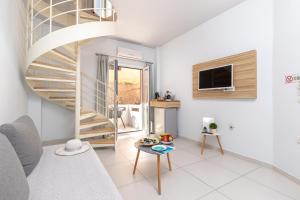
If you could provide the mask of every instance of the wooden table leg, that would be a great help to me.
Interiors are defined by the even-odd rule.
[[[224,155],[224,153],[220,140],[218,134],[216,137],[221,151],[221,154]]]
[[[169,167],[169,171],[172,171],[172,168],[170,158],[170,154],[168,152],[167,155],[168,163]]]
[[[140,149],[138,149],[138,150],[135,162],[133,173],[133,176],[135,174],[138,161],[140,152]]]
[[[160,169],[160,155],[157,155],[157,173],[158,187],[158,193],[160,196],[161,192],[161,184]]]
[[[203,138],[201,152],[201,154],[202,156],[204,151],[206,139],[206,135],[203,135]]]

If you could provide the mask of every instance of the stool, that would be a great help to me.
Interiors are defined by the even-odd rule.
[[[215,134],[205,133],[201,133],[203,138],[202,142],[201,153],[202,156],[204,151],[206,139],[207,136],[212,136],[216,137],[218,144],[220,148],[221,154],[224,155],[224,152],[219,138],[220,134]]]

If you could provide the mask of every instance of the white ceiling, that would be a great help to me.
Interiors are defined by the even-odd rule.
[[[118,14],[118,38],[121,39],[126,40],[153,47],[159,46],[190,30],[200,24],[212,18],[245,0],[112,0],[114,6]]]

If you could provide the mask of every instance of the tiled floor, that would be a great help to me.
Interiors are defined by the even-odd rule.
[[[168,171],[167,158],[162,157],[161,161],[162,187],[162,194],[158,195],[156,189],[157,185],[156,174],[156,157],[152,155],[141,153],[136,174],[133,176],[132,171],[137,150],[134,148],[133,144],[137,139],[138,134],[133,134],[130,136],[126,135],[119,139],[117,150],[109,149],[98,149],[97,153],[108,171],[123,197],[127,200],[133,200],[137,199],[150,200],[160,199],[169,200],[300,200],[300,186],[278,173],[272,170],[251,162],[229,155],[221,156],[218,151],[210,149],[205,149],[204,156],[200,156],[200,146],[195,142],[180,138],[175,141],[176,149],[171,155],[171,159],[173,171]]]

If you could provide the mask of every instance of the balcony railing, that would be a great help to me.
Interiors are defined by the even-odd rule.
[[[95,7],[92,0],[30,0],[28,8],[28,47],[30,47],[38,40],[50,33],[63,28],[84,23],[90,22],[101,21],[99,22],[107,21],[111,22],[116,21],[116,14],[115,9],[111,8]]]

